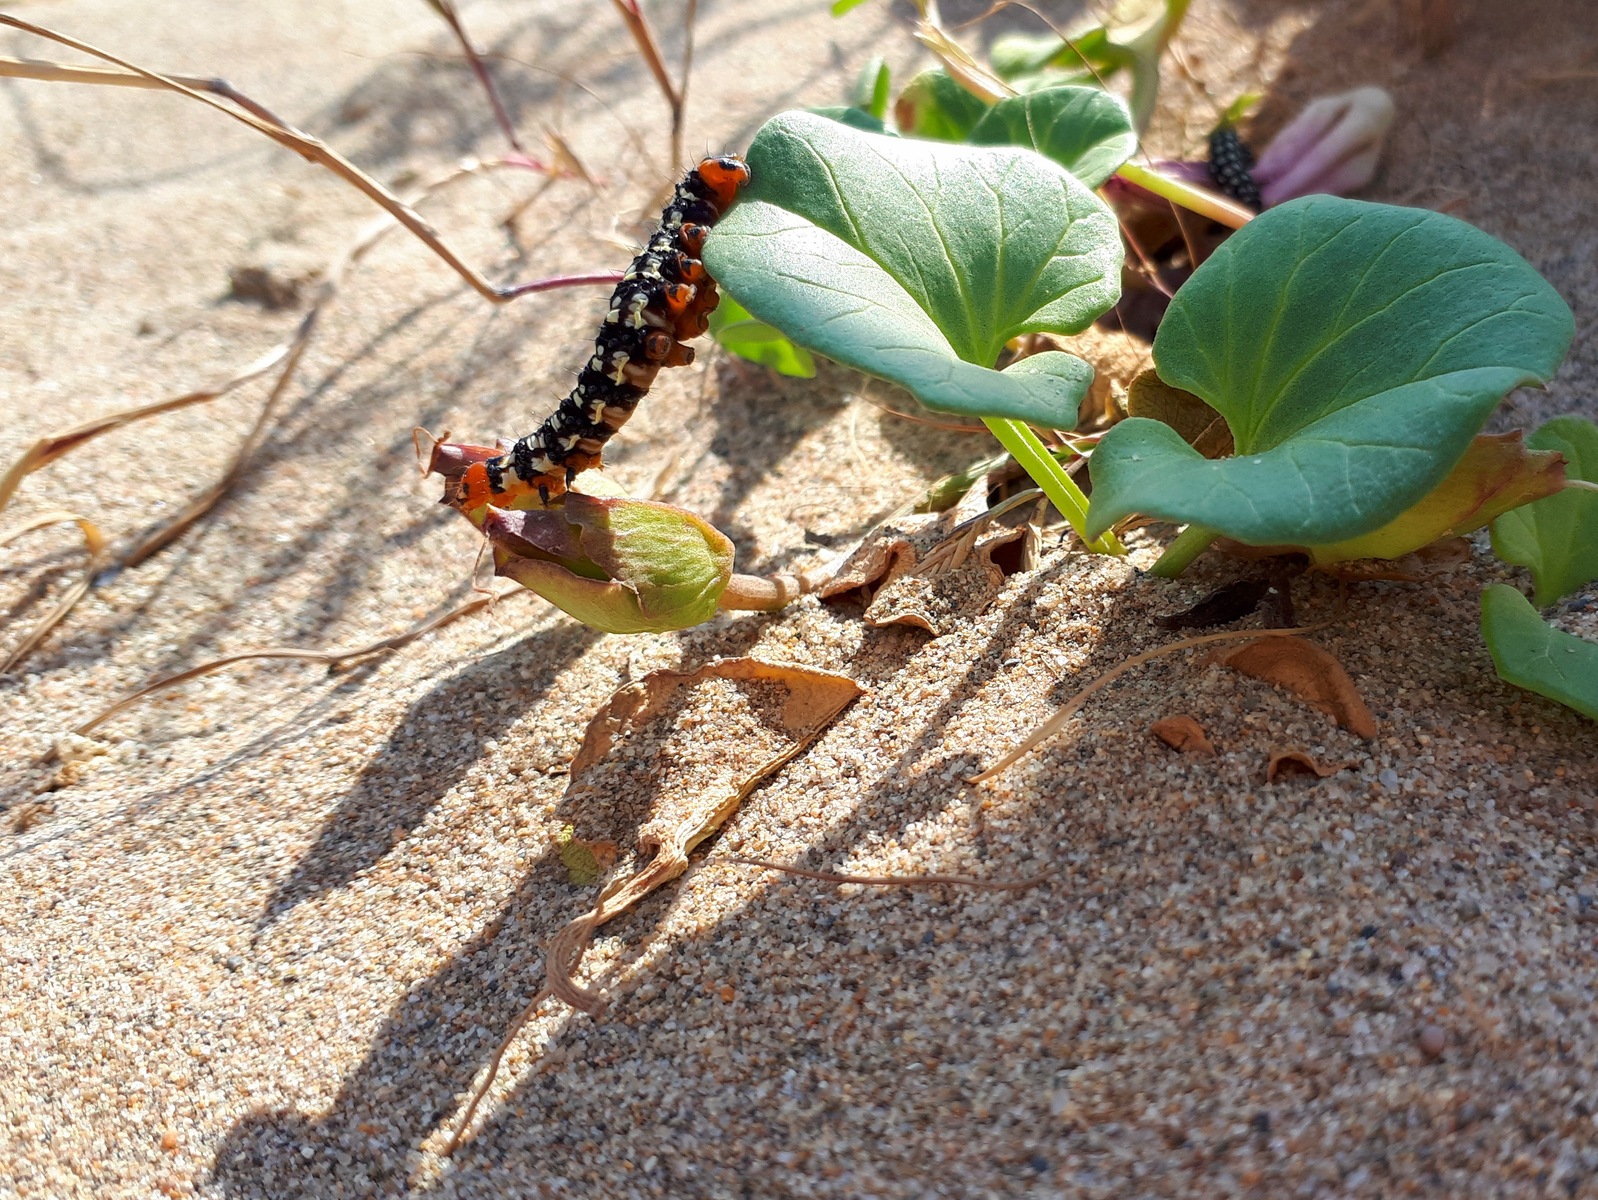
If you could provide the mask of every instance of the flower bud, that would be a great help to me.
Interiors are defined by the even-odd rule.
[[[1380,87],[1366,86],[1344,94],[1319,98],[1311,103],[1269,143],[1251,172],[1267,208],[1300,196],[1323,193],[1343,195],[1363,187],[1373,178],[1396,109],[1390,95]]]
[[[662,632],[696,625],[712,617],[732,575],[734,548],[729,539],[693,513],[670,505],[627,498],[598,497],[569,492],[547,508],[524,510],[476,509],[476,520],[492,545],[496,572],[534,591],[583,623],[610,633]]]

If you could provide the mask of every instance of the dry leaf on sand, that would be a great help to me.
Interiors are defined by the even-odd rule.
[[[1107,329],[1094,325],[1080,333],[1069,337],[1044,334],[1033,335],[1031,353],[1054,349],[1067,351],[1093,364],[1095,369],[1093,382],[1080,403],[1075,430],[1084,432],[1109,427],[1125,415],[1129,389],[1136,376],[1148,367],[1152,352],[1147,342],[1120,329]]]
[[[1030,526],[1008,527],[997,523],[987,514],[985,485],[980,481],[954,509],[941,513],[908,515],[882,524],[842,565],[831,580],[818,590],[823,600],[858,592],[866,599],[865,621],[870,625],[910,624],[941,636],[987,609],[1008,575],[1027,568],[1036,537]]]
[[[1154,721],[1149,730],[1161,741],[1172,749],[1186,753],[1214,755],[1216,750],[1195,718],[1185,714],[1177,714]]]
[[[1362,738],[1373,739],[1377,732],[1375,718],[1363,701],[1347,672],[1333,654],[1300,637],[1282,636],[1253,641],[1221,657],[1221,664],[1241,673],[1283,687],[1311,705],[1334,717],[1339,724]]]
[[[642,868],[608,886],[592,910],[565,927],[551,943],[547,969],[550,994],[580,1010],[595,1015],[604,1009],[604,996],[579,986],[572,976],[595,929],[687,869],[689,853],[721,826],[756,785],[809,745],[863,689],[844,675],[812,669],[741,658],[713,662],[690,672],[658,671],[618,691],[592,721],[574,761],[567,801],[580,791],[617,801],[644,792],[650,809],[636,836],[639,853],[652,856]]]
[[[1129,416],[1150,418],[1171,426],[1189,445],[1206,458],[1219,458],[1233,453],[1233,439],[1231,431],[1221,414],[1194,394],[1167,384],[1151,369],[1133,379],[1128,395],[1127,410]]]
[[[1302,750],[1290,749],[1271,752],[1265,776],[1268,782],[1276,782],[1279,778],[1311,775],[1317,778],[1325,778],[1353,765],[1348,762],[1339,762],[1323,766],[1313,756]]]

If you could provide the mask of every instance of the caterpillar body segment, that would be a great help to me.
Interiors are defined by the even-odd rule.
[[[469,510],[487,503],[502,507],[535,491],[544,502],[563,493],[578,472],[601,465],[604,443],[626,422],[661,368],[691,364],[694,350],[683,343],[704,333],[720,296],[698,256],[710,229],[750,179],[749,166],[733,155],[705,159],[679,182],[661,214],[659,225],[612,292],[608,310],[573,390],[537,431],[515,442],[506,453],[469,464],[446,499]]]

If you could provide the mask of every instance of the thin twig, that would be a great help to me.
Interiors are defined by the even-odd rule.
[[[1019,744],[991,767],[966,779],[966,783],[975,784],[993,778],[1058,733],[1091,696],[1122,675],[1142,664],[1172,653],[1212,642],[1301,635],[1331,627],[1342,619],[1340,602],[1339,611],[1325,621],[1302,627],[1226,631],[1182,639],[1133,656],[1103,674],[1078,692],[1050,718],[1023,738]]]
[[[682,95],[666,70],[666,64],[660,56],[660,46],[655,40],[655,35],[636,0],[609,0],[620,15],[627,31],[633,38],[644,61],[671,110],[671,123],[675,126],[682,117]],[[676,162],[670,167],[676,170]]]
[[[157,90],[163,90],[166,85],[159,80],[106,67],[63,64],[41,60],[0,57],[0,77],[18,78],[49,82],[67,82]],[[225,79],[169,74],[166,78],[193,89],[223,98],[267,122],[287,128],[287,123],[271,110],[238,90]]]
[[[1581,479],[1571,479],[1567,478],[1564,482],[1563,489],[1598,491],[1598,482],[1594,482]]]
[[[512,148],[525,159],[530,168],[541,171],[547,170],[546,165],[530,158],[518,136],[508,111],[494,82],[480,51],[470,38],[452,0],[424,0],[447,23],[454,34],[471,69],[487,97],[500,130]]]
[[[940,874],[871,876],[851,875],[811,870],[743,856],[730,855],[720,858],[707,860],[706,865],[722,862],[753,866],[814,880],[844,884],[908,887],[950,885],[1000,891],[1020,891],[1039,886],[1054,877],[1053,871],[1026,879],[1011,881],[995,881],[966,876]]]
[[[464,261],[444,242],[433,228],[403,200],[318,139],[276,118],[261,115],[265,110],[253,105],[243,112],[175,78],[155,73],[85,42],[7,14],[0,14],[0,24],[50,40],[116,65],[150,82],[148,86],[165,88],[190,97],[262,133],[311,162],[323,166],[359,190],[425,244],[477,292],[492,303],[504,303],[540,288],[525,285],[504,287],[494,285]]]
[[[514,587],[508,591],[478,596],[409,630],[350,650],[326,651],[289,647],[272,647],[247,650],[224,656],[154,680],[110,706],[74,729],[74,734],[86,735],[110,718],[152,694],[244,661],[282,659],[325,663],[331,667],[399,649],[424,636],[522,590]]]
[[[698,0],[688,0],[684,18],[684,29],[685,45],[680,74],[679,103],[673,114],[671,137],[673,159],[671,168],[676,171],[684,166],[682,137],[688,92],[690,84],[695,46],[695,26],[697,15]]]
[[[490,1061],[484,1080],[474,1092],[454,1133],[443,1151],[443,1157],[451,1158],[463,1141],[470,1128],[477,1109],[490,1090],[509,1048],[526,1024],[551,995],[551,990],[547,986],[527,1005],[516,1019]]]

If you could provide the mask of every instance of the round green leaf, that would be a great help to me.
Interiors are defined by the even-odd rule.
[[[1153,350],[1160,378],[1199,396],[1220,412],[1234,435],[1236,457],[1208,462],[1156,421],[1129,419],[1107,433],[1091,460],[1095,495],[1087,529],[1097,533],[1132,512],[1205,526],[1245,543],[1314,546],[1356,537],[1390,521],[1442,482],[1500,399],[1515,387],[1547,381],[1563,357],[1575,330],[1569,307],[1529,264],[1497,239],[1443,214],[1315,195],[1267,211],[1230,238],[1177,293],[1160,327]]]
[[[1100,187],[1137,149],[1137,139],[1126,104],[1119,97],[1095,87],[1054,87],[999,101],[982,116],[965,140],[974,145],[1017,145],[1029,147],[1059,163],[1089,187]]]
[[[868,134],[806,113],[786,113],[763,126],[747,153],[754,181],[714,230],[703,255],[713,277],[755,317],[817,353],[904,387],[931,409],[1067,426],[1093,375],[1086,363],[1058,352],[1028,358],[1001,372],[990,369],[1009,339],[1028,332],[1080,332],[1118,299],[1121,251],[1115,218],[1093,193],[1059,165],[1027,149],[949,145]]]
[[[1482,633],[1500,677],[1514,685],[1552,699],[1598,721],[1598,644],[1573,636],[1545,622],[1524,595],[1509,585],[1497,584],[1487,587],[1482,594]]]

